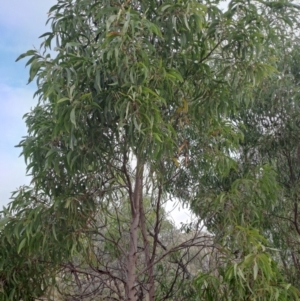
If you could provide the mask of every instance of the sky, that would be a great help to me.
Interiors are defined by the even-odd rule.
[[[26,166],[23,157],[19,157],[21,149],[15,147],[26,134],[26,127],[22,116],[33,108],[37,102],[33,97],[36,87],[34,83],[27,85],[29,69],[25,68],[26,58],[16,63],[15,61],[18,56],[30,49],[38,48],[42,40],[37,37],[48,31],[45,24],[47,20],[47,13],[52,5],[56,4],[56,0],[12,0],[8,1],[0,0],[0,103],[1,107],[0,114],[0,131],[1,135],[0,144],[0,210],[10,202],[11,193],[23,185],[30,184],[30,177],[26,176]],[[172,217],[175,223],[185,222],[189,220],[190,216],[187,210],[177,208],[173,210],[173,205],[169,204],[167,207],[172,213]]]
[[[47,18],[47,13],[50,7],[57,2],[54,0],[18,0],[0,1],[0,2],[0,103],[1,107],[0,114],[0,131],[1,135],[0,144],[0,209],[3,205],[7,205],[10,200],[11,192],[15,190],[19,187],[30,182],[30,178],[25,176],[26,168],[23,158],[19,158],[21,149],[15,147],[26,134],[26,127],[22,117],[27,112],[36,104],[36,100],[32,99],[36,88],[35,84],[27,85],[29,70],[25,68],[26,60],[22,60],[16,63],[15,60],[21,54],[34,47],[38,48],[41,41],[37,38],[47,30],[45,25]]]

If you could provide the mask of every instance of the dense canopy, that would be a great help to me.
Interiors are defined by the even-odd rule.
[[[0,300],[8,301],[55,300],[158,300],[296,300],[300,299],[299,267],[299,245],[300,229],[298,213],[300,153],[299,74],[298,5],[290,1],[253,1],[233,0],[225,4],[220,1],[180,0],[176,1],[154,0],[59,0],[49,11],[50,31],[42,35],[41,47],[22,54],[17,60],[29,57],[29,82],[36,81],[38,104],[25,118],[29,134],[19,143],[32,181],[30,186],[21,188],[13,194],[13,200],[2,212],[0,236]],[[194,220],[178,229],[168,218],[165,202],[178,202],[194,212]]]

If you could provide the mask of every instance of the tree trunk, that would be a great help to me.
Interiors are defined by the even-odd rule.
[[[127,277],[125,286],[126,296],[126,301],[136,301],[137,299],[136,291],[135,287],[136,281],[136,270],[137,252],[138,232],[138,228],[140,220],[140,207],[142,194],[143,184],[143,168],[144,166],[139,158],[137,158],[137,162],[135,182],[135,186],[133,195],[130,200],[131,210],[130,240],[129,243],[129,251],[127,265]]]
[[[154,301],[155,292],[154,275],[153,266],[150,253],[150,247],[148,239],[147,231],[146,226],[146,219],[143,204],[143,198],[141,195],[140,202],[140,224],[143,240],[144,248],[145,260],[147,269],[148,277],[147,285],[148,287],[149,301]]]

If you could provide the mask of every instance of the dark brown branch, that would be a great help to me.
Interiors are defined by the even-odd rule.
[[[222,42],[224,40],[220,40],[211,50],[205,57],[200,60],[200,64],[201,63],[210,57],[212,54],[218,47]]]

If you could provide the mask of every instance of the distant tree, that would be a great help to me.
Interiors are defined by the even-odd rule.
[[[164,250],[159,242],[163,228],[162,206],[166,200],[178,200],[190,206],[199,218],[194,224],[207,226],[216,240],[214,246],[225,259],[215,269],[216,279],[220,280],[221,270],[235,263],[234,250],[240,250],[241,261],[237,271],[243,270],[246,264],[243,257],[259,248],[254,227],[261,225],[254,220],[276,199],[278,189],[273,169],[259,164],[248,173],[238,173],[239,160],[234,154],[239,153],[243,137],[243,130],[235,120],[251,106],[256,87],[274,73],[277,67],[274,58],[282,55],[277,48],[282,36],[296,21],[296,7],[288,3],[232,0],[224,12],[219,9],[219,1],[125,1],[60,0],[49,11],[50,32],[44,33],[40,51],[30,50],[18,58],[29,56],[30,74],[29,81],[37,80],[38,105],[25,117],[29,135],[19,143],[33,182],[31,186],[22,188],[13,195],[13,201],[3,210],[0,257],[1,299],[6,300],[34,300],[45,295],[47,289],[57,283],[57,277],[66,275],[66,283],[72,281],[72,291],[84,297],[125,300],[179,300],[197,295],[201,300],[211,300],[209,295],[200,295],[206,283],[190,281],[185,290],[178,290],[178,280],[187,277],[181,262],[186,259],[181,251],[198,245],[198,228],[185,226],[185,231],[195,233],[194,237]],[[289,299],[295,292],[291,286],[272,281],[280,278],[280,271],[268,261],[264,265],[273,273],[269,278],[253,270],[259,284],[240,289],[239,298],[250,299],[259,296],[262,287],[277,287],[257,300]],[[168,255],[173,256],[173,266],[177,264],[174,276],[158,283],[170,271],[175,271],[163,260]],[[235,272],[229,277],[222,278],[232,289],[232,281],[243,277]],[[91,291],[82,283],[84,277],[93,286]],[[55,42],[55,54],[53,58],[49,52]],[[254,238],[244,239],[244,233],[252,233]],[[145,212],[149,201],[154,212]],[[227,296],[220,290],[220,301]],[[205,271],[209,276],[214,271]]]

